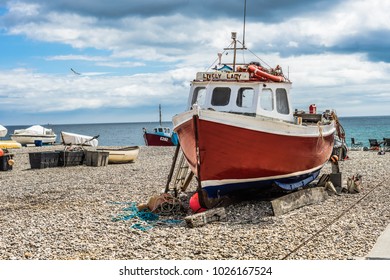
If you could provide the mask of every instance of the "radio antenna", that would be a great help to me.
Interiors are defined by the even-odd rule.
[[[242,45],[244,49],[245,47],[245,31],[246,15],[246,0],[244,2],[244,18],[243,33],[243,41]]]

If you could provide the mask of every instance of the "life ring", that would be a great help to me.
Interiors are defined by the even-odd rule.
[[[248,65],[248,70],[254,74],[257,78],[262,79],[262,80],[267,79],[271,80],[275,82],[284,82],[285,80],[286,79],[282,76],[278,76],[270,74],[264,71],[262,71],[263,68],[259,66],[252,65]]]

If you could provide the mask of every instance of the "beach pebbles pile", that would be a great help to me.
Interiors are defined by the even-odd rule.
[[[50,147],[29,147],[13,151],[15,163],[12,170],[0,172],[0,259],[37,259],[48,260],[79,259],[155,259],[197,259],[201,260],[234,259],[331,259],[346,259],[364,257],[370,251],[380,234],[390,222],[390,153],[379,155],[373,151],[350,151],[348,160],[340,162],[340,168],[344,179],[358,173],[363,176],[362,191],[358,193],[330,194],[327,200],[318,204],[306,206],[277,217],[272,215],[272,209],[268,201],[256,200],[243,201],[226,207],[227,221],[210,223],[201,227],[189,228],[184,221],[185,216],[192,214],[186,203],[197,185],[193,181],[187,191],[188,196],[182,196],[185,212],[172,216],[159,216],[153,223],[145,224],[129,210],[133,204],[146,203],[150,197],[160,194],[164,190],[174,153],[174,147],[141,147],[137,161],[129,164],[110,165],[101,167],[78,166],[30,169],[29,152],[59,149],[63,146]],[[329,173],[332,167],[328,163],[322,172]]]

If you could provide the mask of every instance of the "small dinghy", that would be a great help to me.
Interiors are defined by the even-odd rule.
[[[130,147],[118,148],[111,148],[97,149],[100,151],[109,152],[108,164],[109,163],[110,164],[115,163],[113,164],[122,163],[128,163],[133,162],[137,159],[139,151],[139,146],[128,146]]]

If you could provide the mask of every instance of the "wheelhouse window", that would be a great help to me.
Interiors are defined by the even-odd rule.
[[[206,88],[204,87],[198,87],[194,89],[191,105],[195,104],[196,102],[199,105],[204,105],[205,103],[206,92]]]
[[[263,110],[269,111],[273,111],[274,107],[273,106],[273,97],[272,90],[270,89],[263,89],[260,95],[260,105]]]
[[[252,88],[240,88],[237,95],[236,104],[239,107],[248,108],[252,107],[253,103],[254,93],[254,89]]]
[[[211,101],[211,105],[216,106],[225,106],[229,104],[230,97],[231,93],[231,89],[227,87],[216,87],[213,91]]]
[[[287,93],[285,89],[283,88],[279,88],[277,89],[276,90],[276,104],[277,112],[283,114],[289,114],[289,106],[288,102]]]

